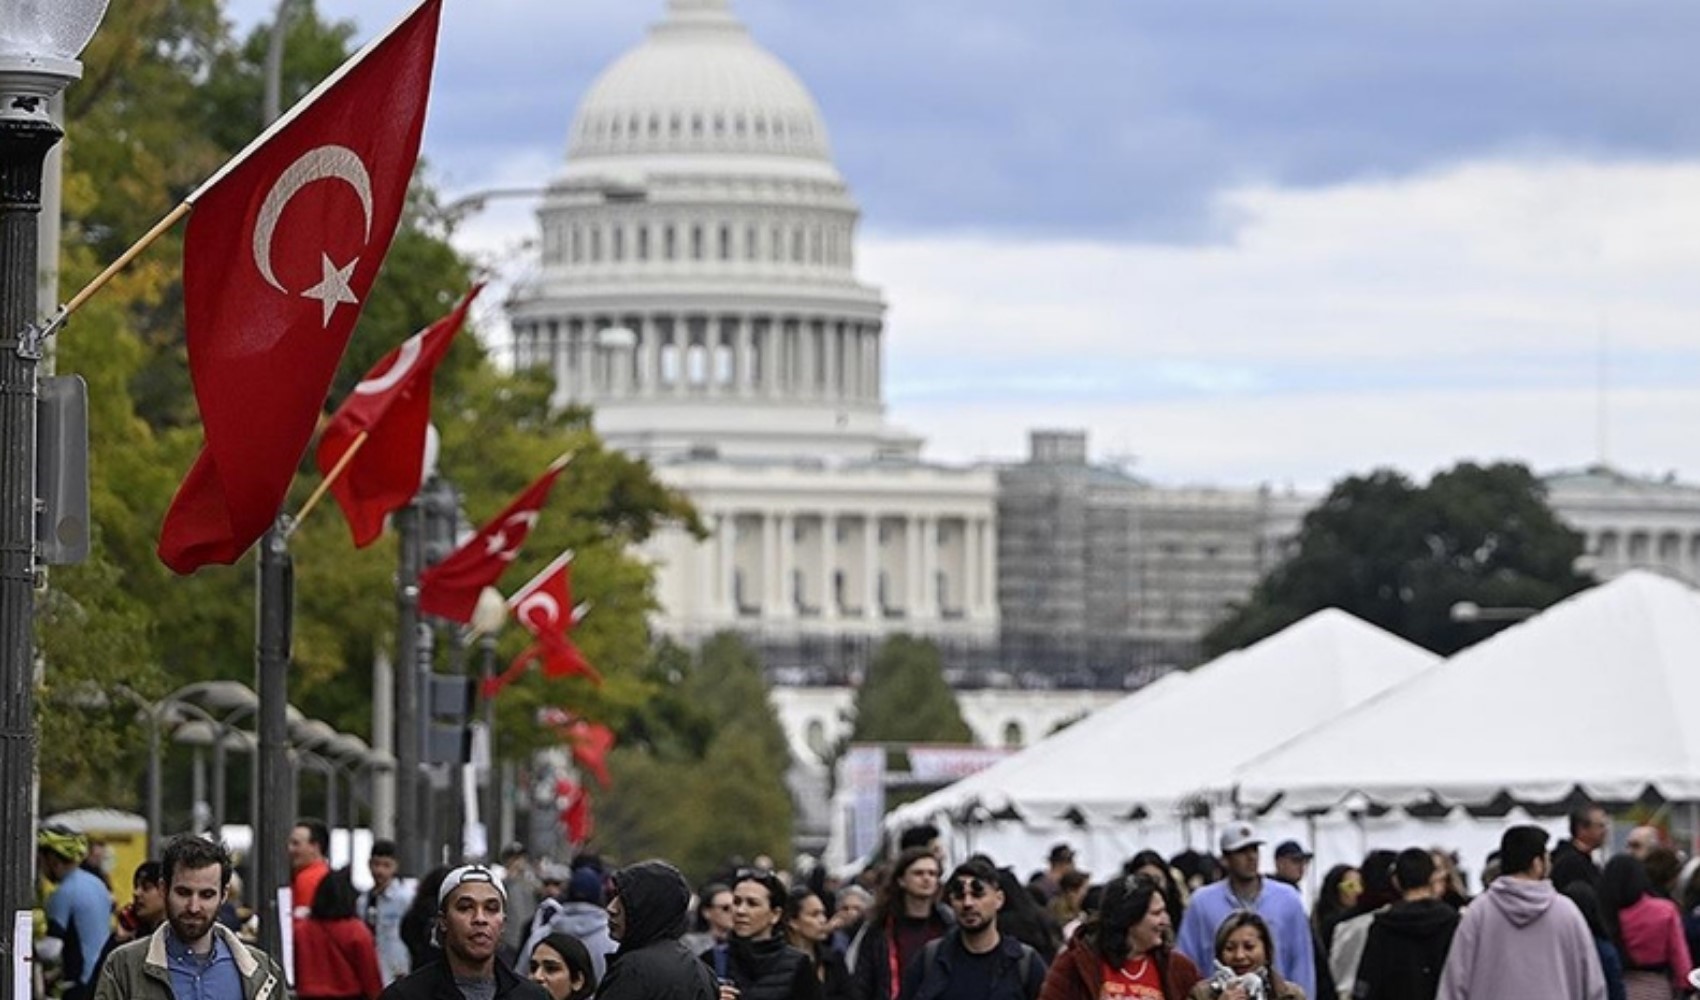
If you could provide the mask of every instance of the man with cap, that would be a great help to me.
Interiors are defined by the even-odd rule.
[[[458,996],[463,1000],[550,1000],[542,987],[517,975],[496,957],[506,916],[507,896],[497,873],[482,865],[468,865],[451,870],[440,885],[434,933],[443,951],[442,960],[430,963],[389,985],[379,1000],[444,1000]]]
[[[37,839],[39,867],[44,875],[56,885],[44,903],[49,936],[64,942],[61,954],[63,994],[69,1000],[82,1000],[92,994],[96,968],[110,934],[113,906],[111,893],[100,879],[81,865],[88,853],[88,840],[84,834],[62,826],[50,825],[40,829]]]
[[[1302,847],[1296,840],[1286,840],[1277,846],[1274,853],[1275,867],[1273,878],[1296,888],[1300,888],[1313,855]]]
[[[602,872],[590,865],[581,865],[572,870],[559,897],[544,899],[538,909],[529,934],[523,944],[516,967],[526,969],[530,967],[531,954],[537,943],[552,933],[563,933],[580,941],[588,952],[596,980],[601,983],[606,973],[606,957],[618,947],[610,936],[608,914],[603,905],[605,897]]]
[[[1200,968],[1212,968],[1215,962],[1215,934],[1222,921],[1237,910],[1254,910],[1268,923],[1275,942],[1274,967],[1279,974],[1312,997],[1316,996],[1315,949],[1300,892],[1285,883],[1259,875],[1261,839],[1249,823],[1233,822],[1224,829],[1218,840],[1227,878],[1203,887],[1194,893],[1183,918],[1176,947]]]
[[[617,871],[612,878],[613,892],[607,908],[611,935],[620,945],[607,962],[607,976],[598,988],[597,1000],[716,1000],[720,993],[712,971],[680,941],[686,927],[691,889],[681,873],[672,865],[660,860],[637,863]]]
[[[928,943],[904,972],[899,1000],[1037,1000],[1046,976],[1046,963],[1033,948],[1013,938],[1001,935],[997,919],[1005,901],[997,870],[984,858],[972,858],[957,867],[945,883],[945,895],[957,922],[943,937]]]

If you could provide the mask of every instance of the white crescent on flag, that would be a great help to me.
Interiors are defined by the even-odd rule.
[[[328,179],[342,180],[354,190],[362,204],[365,239],[370,239],[374,208],[371,179],[365,164],[353,150],[339,145],[323,145],[307,151],[282,172],[264,198],[256,220],[253,236],[253,254],[256,266],[267,283],[280,292],[289,293],[274,272],[272,257],[273,240],[284,210],[291,199],[310,183]],[[320,301],[323,313],[322,323],[325,327],[339,304],[359,304],[351,288],[353,272],[360,259],[358,255],[342,266],[336,265],[328,254],[321,252],[322,277],[319,283],[301,292],[300,296]]]
[[[530,626],[534,632],[557,626],[561,619],[561,610],[555,598],[541,589],[528,595],[517,604],[514,611],[516,617]]]
[[[381,375],[363,380],[355,386],[353,392],[362,395],[379,395],[391,389],[403,380],[412,369],[422,354],[425,332],[422,331],[404,341],[393,364]]]

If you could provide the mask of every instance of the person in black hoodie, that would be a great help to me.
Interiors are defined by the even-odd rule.
[[[810,955],[789,945],[780,930],[786,899],[785,886],[773,872],[757,869],[738,870],[733,880],[733,925],[727,941],[703,952],[700,959],[714,970],[722,1000],[820,1000],[823,988]]]
[[[713,974],[680,940],[686,929],[691,892],[682,874],[670,864],[659,860],[638,863],[617,871],[613,877],[613,895],[608,904],[610,935],[620,943],[618,949],[608,957],[606,975],[597,994],[598,1000],[716,1000],[718,992]]]
[[[1445,890],[1430,852],[1417,847],[1401,851],[1394,863],[1393,880],[1402,897],[1386,909],[1376,914],[1370,928],[1352,992],[1353,1000],[1433,1000],[1438,991],[1440,979],[1460,917],[1454,909],[1439,898]]]

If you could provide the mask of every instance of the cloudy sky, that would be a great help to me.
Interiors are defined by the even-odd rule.
[[[1605,459],[1632,472],[1700,476],[1700,118],[1693,105],[1700,88],[1700,5],[1676,0],[1281,0],[924,0],[732,0],[756,37],[797,71],[822,106],[837,160],[863,210],[859,268],[889,299],[887,396],[894,421],[929,437],[929,455],[948,460],[1021,456],[1029,427],[1085,427],[1099,457],[1118,457],[1157,482],[1323,486],[1341,475],[1393,464],[1420,476],[1460,459],[1520,458],[1546,471]],[[425,154],[446,194],[545,182],[559,166],[574,108],[591,81],[660,16],[665,0],[448,0]],[[517,273],[526,268],[531,205],[494,205],[464,230],[464,248]],[[406,0],[318,0],[324,15],[355,20],[365,38],[400,16]],[[265,18],[273,0],[230,0],[229,15],[242,27]]]

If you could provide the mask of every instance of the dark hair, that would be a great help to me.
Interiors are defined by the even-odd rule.
[[[1390,850],[1378,849],[1369,852],[1358,867],[1363,885],[1363,890],[1357,902],[1350,912],[1352,917],[1376,911],[1399,900],[1400,894],[1394,883],[1394,866],[1397,855]]]
[[[944,881],[948,883],[961,878],[975,878],[989,885],[1003,888],[998,883],[998,869],[987,859],[978,855],[968,859],[951,871]]]
[[[369,857],[399,858],[398,847],[394,840],[381,838],[373,841],[369,853]]]
[[[1436,870],[1434,859],[1428,850],[1414,847],[1401,851],[1396,857],[1393,867],[1393,879],[1400,892],[1408,892],[1427,885],[1432,878]]]
[[[138,889],[144,886],[161,885],[165,882],[165,872],[162,862],[155,860],[148,860],[139,864],[133,875],[132,883],[133,887]]]
[[[572,973],[584,977],[581,986],[570,993],[567,1000],[586,1000],[593,995],[598,984],[592,959],[587,948],[577,937],[561,932],[552,932],[538,941],[531,951],[534,962],[536,946],[547,946],[559,954]],[[528,969],[521,973],[529,973]]]
[[[309,914],[311,918],[325,920],[348,919],[356,916],[358,895],[354,887],[349,869],[345,867],[334,871],[323,878],[312,899]]]
[[[747,868],[737,871],[733,879],[733,886],[746,882],[753,882],[761,885],[768,892],[770,908],[783,910],[787,900],[787,891],[783,883],[775,873],[766,869]]]
[[[308,832],[309,840],[317,846],[321,854],[328,857],[330,853],[330,830],[324,821],[309,817],[298,819],[293,826],[297,828],[305,828]]]
[[[1065,893],[1077,891],[1088,883],[1089,879],[1088,874],[1077,869],[1064,873],[1058,880],[1060,890]]]
[[[803,904],[811,897],[820,898],[820,893],[809,885],[799,885],[792,888],[785,898],[783,910],[783,921],[788,922],[796,918],[800,915]]]
[[[1170,865],[1159,853],[1148,849],[1139,851],[1123,865],[1122,871],[1124,875],[1136,874],[1140,868],[1155,867],[1159,873],[1158,881],[1172,922],[1178,926],[1184,914],[1185,906],[1180,888],[1175,879]]]
[[[441,956],[441,950],[433,941],[433,933],[439,911],[437,897],[442,884],[452,869],[447,866],[440,866],[425,873],[418,881],[413,900],[401,919],[400,933],[409,950],[413,968],[418,969]]]
[[[1542,828],[1530,825],[1519,825],[1508,828],[1502,836],[1500,844],[1500,871],[1502,875],[1521,875],[1531,871],[1536,861],[1547,853],[1548,833]]]
[[[1673,849],[1661,844],[1650,848],[1642,860],[1655,895],[1668,898],[1680,873],[1682,861]]]
[[[1264,969],[1269,981],[1271,996],[1278,996],[1284,985],[1275,967],[1275,945],[1272,931],[1262,916],[1252,910],[1236,910],[1226,917],[1218,927],[1214,938],[1213,956],[1219,961],[1230,935],[1240,929],[1250,927],[1258,933],[1265,949],[1265,964]]]
[[[1161,895],[1161,887],[1155,880],[1143,875],[1127,875],[1116,879],[1106,886],[1098,915],[1091,929],[1089,940],[1101,956],[1110,962],[1112,967],[1118,967],[1127,961],[1129,957],[1128,931],[1147,915],[1150,909],[1152,897]],[[1166,968],[1166,962],[1158,962],[1158,968]]]
[[[1642,861],[1629,854],[1618,854],[1609,859],[1603,870],[1598,888],[1602,919],[1611,939],[1622,949],[1623,945],[1620,922],[1620,912],[1652,892],[1652,883]]]
[[[165,874],[165,884],[169,888],[179,870],[194,871],[217,864],[220,869],[220,888],[227,888],[233,867],[232,859],[228,849],[222,842],[212,841],[195,834],[179,834],[167,841],[162,854],[161,865]]]
[[[904,829],[900,835],[898,845],[901,852],[916,847],[927,848],[940,837],[940,832],[936,825],[924,823]]]
[[[1568,816],[1568,826],[1570,834],[1573,838],[1584,829],[1591,825],[1593,815],[1597,812],[1604,812],[1602,807],[1592,804],[1586,804],[1573,809]]]
[[[1599,896],[1591,885],[1579,878],[1569,883],[1560,891],[1574,903],[1588,925],[1593,938],[1609,940],[1611,936],[1604,923]]]
[[[876,918],[872,923],[877,924],[895,916],[901,912],[903,904],[903,890],[900,884],[902,878],[913,865],[923,860],[930,860],[937,864],[937,857],[927,847],[912,847],[902,850],[892,865],[879,891],[873,912]]]

